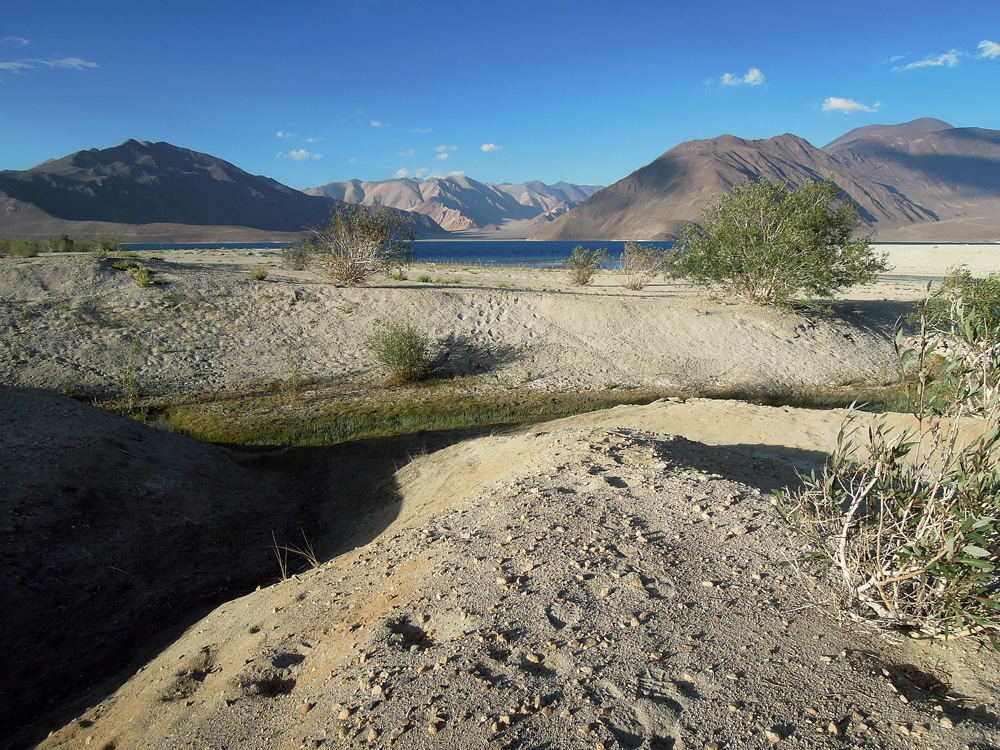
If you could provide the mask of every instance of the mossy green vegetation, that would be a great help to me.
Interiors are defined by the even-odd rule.
[[[209,442],[236,445],[281,446],[322,446],[366,438],[413,434],[422,431],[501,427],[533,423],[624,405],[639,405],[670,397],[733,398],[764,405],[816,408],[844,408],[855,402],[872,411],[898,410],[907,400],[900,386],[872,387],[845,386],[825,389],[782,389],[752,392],[724,388],[701,391],[613,386],[601,390],[548,392],[524,387],[486,387],[474,377],[449,380],[427,380],[394,387],[382,387],[348,382],[324,383],[301,379],[295,383],[294,399],[290,397],[288,384],[280,380],[259,388],[141,399],[130,407],[116,400],[98,404],[130,416],[139,415],[145,422]]]

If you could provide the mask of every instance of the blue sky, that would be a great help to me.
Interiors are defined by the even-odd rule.
[[[853,127],[933,116],[955,125],[1000,129],[1000,2],[846,1],[833,3],[785,2],[604,1],[342,0],[279,2],[55,2],[10,3],[0,17],[0,169],[21,169],[86,148],[112,146],[131,138],[169,143],[206,152],[299,189],[334,181],[463,173],[479,181],[613,183],[682,141],[727,134],[763,139],[791,131],[820,147]]]

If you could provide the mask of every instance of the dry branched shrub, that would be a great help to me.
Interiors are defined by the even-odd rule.
[[[1000,451],[1000,349],[995,332],[983,339],[979,319],[960,304],[954,308],[954,317],[939,325],[930,323],[925,303],[919,316],[920,328],[915,345],[907,349],[905,333],[897,328],[896,345],[902,374],[910,390],[917,428],[902,433],[891,431],[881,419],[870,426],[866,445],[855,445],[841,432],[837,450],[820,475],[806,476],[800,492],[779,495],[778,507],[792,531],[804,542],[800,561],[805,570],[824,576],[836,584],[844,612],[883,627],[903,628],[931,636],[952,636],[985,633],[1000,650],[996,635],[1000,627]],[[942,336],[957,337],[964,355],[941,363],[935,353]],[[948,383],[947,399],[939,392],[931,399],[932,379]]]
[[[401,215],[382,208],[373,211],[359,205],[346,207],[334,213],[326,227],[316,233],[312,241],[314,249],[313,260],[334,284],[346,286],[362,286],[373,276],[379,274],[390,275],[393,270],[404,266],[412,260],[413,252],[409,244],[414,234],[406,227]]]

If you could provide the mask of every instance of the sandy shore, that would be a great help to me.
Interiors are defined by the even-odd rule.
[[[602,273],[592,288],[572,288],[559,271],[416,267],[403,279],[363,289],[334,289],[312,274],[285,272],[272,252],[171,253],[147,263],[167,284],[141,289],[106,261],[66,256],[0,260],[0,535],[0,561],[8,572],[2,657],[9,678],[0,688],[1,745],[13,747],[215,748],[389,747],[732,748],[798,747],[959,748],[1000,746],[1000,659],[979,640],[930,642],[883,636],[832,616],[831,592],[781,567],[795,552],[769,499],[772,490],[796,485],[796,471],[821,465],[848,414],[701,400],[623,407],[455,443],[373,441],[334,449],[238,454],[161,431],[69,399],[58,391],[116,394],[132,340],[140,341],[137,374],[146,393],[192,392],[267,383],[301,367],[301,375],[378,383],[381,376],[360,343],[377,322],[398,313],[422,322],[441,347],[444,372],[478,375],[483,388],[602,388],[609,383],[820,387],[892,376],[891,326],[948,268],[966,262],[976,274],[990,273],[998,246],[888,247],[895,270],[874,286],[850,292],[831,315],[772,312],[711,301],[687,285],[658,281],[642,292],[626,292],[616,274]],[[293,555],[294,578],[278,584],[272,543],[296,544],[305,528],[314,539],[334,537],[356,548],[308,570]],[[270,273],[265,281],[251,282],[246,271],[262,264]]]
[[[276,251],[172,252],[143,260],[163,284],[142,289],[109,262],[71,255],[0,260],[0,383],[60,389],[70,393],[115,395],[135,344],[135,370],[143,392],[150,394],[205,391],[266,384],[295,375],[324,380],[377,380],[380,375],[363,342],[379,322],[397,315],[421,325],[437,344],[443,373],[485,375],[494,385],[558,389],[640,385],[685,389],[715,388],[821,387],[890,377],[895,364],[887,336],[897,318],[925,293],[927,281],[964,262],[977,274],[989,273],[1000,253],[997,246],[884,245],[895,269],[874,286],[850,291],[838,304],[836,316],[795,314],[716,302],[687,284],[658,279],[641,292],[625,291],[617,274],[605,271],[587,288],[572,287],[561,271],[461,267],[411,267],[404,281],[380,280],[367,288],[334,288],[313,273],[283,270]],[[259,265],[269,272],[265,281],[251,281],[246,273]]]

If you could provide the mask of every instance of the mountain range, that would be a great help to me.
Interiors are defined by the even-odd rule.
[[[304,191],[308,194],[327,197],[365,205],[384,205],[428,215],[448,231],[459,232],[494,229],[517,222],[528,222],[526,235],[542,227],[548,221],[576,206],[603,186],[575,185],[563,182],[550,185],[535,181],[517,184],[481,183],[462,175],[427,179],[406,178],[372,182],[352,181],[330,183]]]
[[[795,186],[805,181],[832,177],[846,194],[856,201],[864,225],[878,229],[879,239],[979,241],[1000,239],[1000,131],[972,128],[956,128],[940,120],[926,118],[897,125],[872,125],[854,130],[818,149],[799,137],[787,134],[764,140],[745,140],[730,135],[682,143],[620,181],[600,191],[541,230],[534,239],[667,240],[676,238],[686,222],[697,222],[706,203],[744,178],[786,181]]]
[[[895,125],[872,125],[853,130],[819,149],[792,133],[757,141],[726,135],[682,143],[609,187],[564,183],[482,183],[467,177],[334,182],[303,192],[269,178],[252,175],[217,157],[163,143],[130,140],[114,148],[85,150],[20,171],[0,171],[0,236],[48,236],[64,232],[78,237],[117,233],[129,241],[288,241],[322,225],[336,208],[350,202],[401,211],[418,238],[447,236],[448,232],[552,240],[669,240],[677,237],[685,223],[697,222],[706,203],[745,178],[787,181],[792,184],[831,177],[858,205],[864,226],[878,230],[878,239],[902,241],[1000,241],[1000,131],[970,127],[956,128],[940,120],[926,118]]]
[[[118,233],[125,239],[153,241],[161,237],[175,242],[186,238],[223,241],[290,239],[289,235],[299,236],[323,225],[342,201],[308,195],[266,177],[252,175],[217,157],[164,143],[129,140],[115,148],[85,150],[21,171],[0,171],[0,235],[46,236],[63,232],[79,236]],[[423,214],[405,213],[405,219],[418,236],[440,236],[446,233],[431,219]]]

